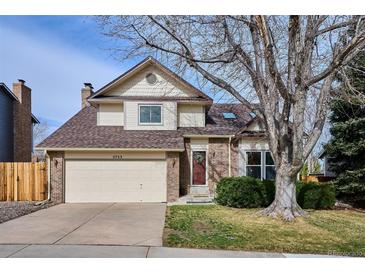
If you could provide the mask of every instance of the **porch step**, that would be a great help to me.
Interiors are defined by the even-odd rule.
[[[197,196],[209,196],[210,193],[209,190],[208,186],[190,186],[190,187],[189,191],[190,195]]]
[[[187,204],[202,204],[213,203],[213,199],[215,198],[209,195],[192,195],[188,197],[186,201]]]

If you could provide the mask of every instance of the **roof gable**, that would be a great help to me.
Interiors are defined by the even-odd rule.
[[[203,99],[209,101],[213,101],[211,98],[184,80],[176,74],[151,57],[149,57],[144,60],[135,66],[94,93],[89,99],[93,99],[107,97],[123,97],[142,96],[157,97],[192,98]],[[157,80],[155,84],[149,84],[146,79],[148,73],[156,74]]]
[[[1,90],[12,99],[18,102],[19,102],[19,100],[15,94],[5,85],[7,84],[1,83],[0,84],[0,90]]]

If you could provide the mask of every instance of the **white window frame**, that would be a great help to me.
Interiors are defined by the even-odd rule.
[[[256,167],[260,167],[260,178],[262,181],[263,175],[263,167],[262,169],[263,161],[263,155],[262,150],[246,150],[244,154],[245,160],[245,164],[244,171],[246,176],[248,176],[247,173],[247,167],[250,166]],[[252,165],[248,164],[248,158],[247,153],[251,153],[254,152],[259,152],[260,154],[260,158],[261,164],[259,165]]]
[[[273,166],[275,169],[275,165],[266,165],[266,152],[272,153],[270,151],[270,150],[259,149],[256,149],[252,150],[245,150],[244,153],[243,158],[244,156],[244,171],[243,171],[245,176],[249,176],[247,174],[247,166],[260,166],[261,170],[260,176],[260,180],[265,180],[266,178],[266,167],[269,166]],[[260,152],[261,158],[261,165],[250,165],[248,164],[248,160],[247,153],[251,153],[249,152]]]
[[[267,165],[266,162],[266,153],[270,153],[271,154],[271,158],[272,156],[271,151],[266,151],[268,150],[264,151],[263,152],[263,156],[264,160],[263,164],[264,170],[264,176],[265,180],[267,179],[266,172],[266,167],[274,167],[274,169],[276,172],[275,165]]]
[[[163,105],[161,104],[139,104],[138,107],[138,125],[163,125]],[[140,119],[141,118],[140,115],[141,107],[151,107],[153,106],[159,106],[161,111],[161,122],[157,123],[151,122],[144,123],[146,122],[141,122]]]

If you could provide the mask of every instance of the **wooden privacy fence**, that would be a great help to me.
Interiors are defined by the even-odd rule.
[[[47,168],[46,163],[40,162],[35,163],[25,162],[0,162],[0,201],[39,201],[47,198]]]

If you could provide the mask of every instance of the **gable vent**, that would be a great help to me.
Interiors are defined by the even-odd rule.
[[[148,73],[146,76],[146,81],[150,84],[152,85],[156,83],[157,81],[157,79],[156,75],[152,73]]]

